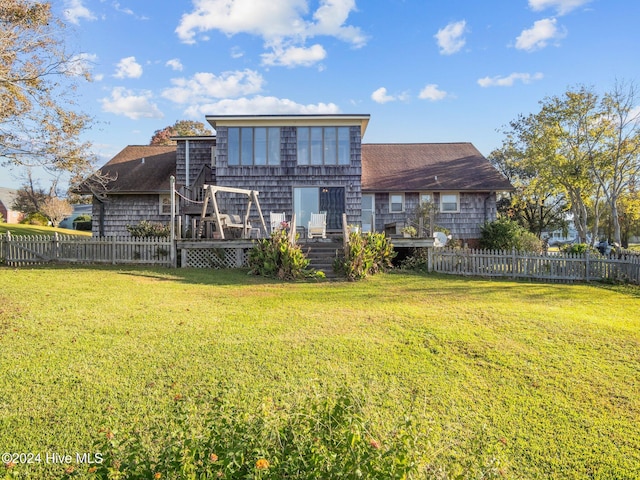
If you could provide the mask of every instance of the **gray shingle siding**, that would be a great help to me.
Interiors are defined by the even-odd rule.
[[[269,211],[285,212],[289,219],[293,212],[293,187],[345,187],[345,207],[349,223],[359,223],[361,214],[361,138],[360,127],[350,127],[350,136],[351,148],[349,165],[297,165],[297,146],[296,127],[280,127],[280,166],[228,166],[228,127],[221,126],[217,130],[217,159],[215,171],[217,185],[258,190],[261,207],[266,219]],[[245,207],[245,199],[230,195],[221,195],[223,206],[231,213],[241,213]]]

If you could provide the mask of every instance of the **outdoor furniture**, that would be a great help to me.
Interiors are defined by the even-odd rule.
[[[286,222],[286,216],[284,212],[280,213],[272,212],[269,213],[270,220],[270,224],[271,232],[273,232],[282,228],[282,224]]]
[[[310,213],[310,220],[308,223],[308,238],[312,238],[315,236],[319,236],[324,239],[326,236],[326,213]]]

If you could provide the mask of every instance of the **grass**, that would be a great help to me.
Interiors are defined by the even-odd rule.
[[[14,235],[52,235],[56,232],[60,234],[70,235],[91,236],[91,232],[82,231],[69,229],[30,225],[0,223],[0,234],[6,233],[9,231]]]
[[[375,424],[372,431],[384,444],[401,418],[411,413],[421,434],[420,463],[443,478],[480,478],[477,469],[494,461],[502,478],[550,479],[628,479],[640,477],[640,291],[637,287],[604,285],[556,285],[392,273],[359,282],[282,283],[251,277],[240,271],[46,267],[34,269],[0,269],[0,452],[94,452],[100,429],[128,433],[133,428],[170,433],[177,423],[171,412],[177,398],[189,399],[194,408],[204,410],[225,391],[244,412],[256,411],[268,400],[284,408],[311,396],[330,397],[345,387],[362,402],[365,414]],[[11,473],[59,479],[64,471],[60,465],[17,466]],[[73,475],[93,478],[80,467]]]

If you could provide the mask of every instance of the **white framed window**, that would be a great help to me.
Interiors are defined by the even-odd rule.
[[[162,194],[160,195],[159,196],[159,214],[162,215],[171,215],[171,195],[169,194]]]
[[[389,193],[389,213],[399,213],[404,212],[405,200],[404,193]]]
[[[455,192],[440,193],[440,211],[444,213],[458,213],[460,210],[460,202],[459,193]]]

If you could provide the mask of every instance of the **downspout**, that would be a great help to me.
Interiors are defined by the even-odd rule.
[[[104,218],[105,210],[104,201],[100,199],[97,195],[94,195],[94,199],[98,201],[99,205],[98,226],[98,236],[103,238],[104,234]]]

